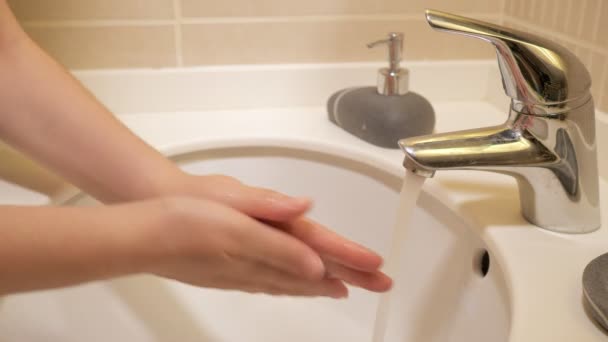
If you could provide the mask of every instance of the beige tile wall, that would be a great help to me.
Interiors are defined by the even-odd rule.
[[[567,47],[576,53],[579,58],[585,63],[593,79],[592,91],[598,108],[604,112],[608,112],[608,0],[506,0],[504,10],[503,22],[507,26],[529,32],[533,32],[549,38]]]
[[[381,60],[385,54],[384,49],[368,50],[364,43],[384,37],[389,31],[403,31],[406,36],[405,57],[411,59],[451,59],[488,58],[492,56],[492,49],[481,42],[456,36],[450,36],[432,31],[424,24],[423,8],[433,7],[499,22],[503,1],[469,0],[310,0],[234,0],[230,1],[196,0],[9,0],[10,5],[28,32],[49,52],[65,65],[71,69],[153,67],[173,67],[216,64],[282,63],[353,61]]]
[[[572,49],[587,65],[594,79],[593,92],[601,109],[608,112],[608,0],[328,0],[235,0],[229,1],[193,0],[8,0],[27,32],[50,53],[71,69],[174,67],[217,64],[292,63],[378,60],[384,58],[384,49],[366,50],[365,43],[383,36],[390,31],[403,31],[406,37],[405,58],[415,60],[492,58],[493,54],[491,47],[482,42],[458,36],[434,32],[424,23],[423,8],[434,8],[475,17],[547,36]]]

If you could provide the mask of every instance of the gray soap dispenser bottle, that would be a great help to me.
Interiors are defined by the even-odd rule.
[[[397,143],[400,139],[432,133],[435,123],[435,115],[431,104],[424,97],[409,90],[409,70],[400,67],[403,42],[403,33],[393,33],[388,34],[388,39],[378,41],[368,44],[369,49],[380,44],[387,44],[389,51],[389,67],[380,69],[378,73],[378,82],[377,87],[360,87],[343,89],[333,94],[328,100],[327,109],[330,121],[352,134],[374,145],[389,148],[399,148]]]

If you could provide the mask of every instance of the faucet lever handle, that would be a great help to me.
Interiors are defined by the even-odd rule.
[[[493,44],[496,50],[499,65],[506,94],[513,99],[512,104],[515,110],[539,115],[552,114],[562,111],[567,107],[581,104],[587,101],[590,95],[591,78],[583,63],[571,52],[562,46],[551,41],[528,33],[468,18],[433,10],[426,10],[426,20],[433,29],[450,32],[478,38]]]

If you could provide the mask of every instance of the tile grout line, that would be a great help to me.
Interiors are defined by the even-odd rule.
[[[269,22],[306,22],[329,21],[371,21],[376,20],[380,21],[399,20],[425,20],[423,13],[404,13],[394,14],[390,13],[378,14],[367,14],[361,15],[357,14],[335,15],[317,15],[295,16],[266,16],[244,17],[201,17],[197,18],[193,17],[187,18],[183,18],[183,22],[188,24],[207,23],[246,23]],[[491,18],[498,19],[501,15],[498,13],[477,12],[467,14],[471,17],[477,17],[485,19]]]
[[[181,25],[182,16],[181,9],[181,5],[180,0],[173,0],[173,6],[175,19],[174,24],[175,53],[177,67],[183,67],[184,63],[183,62],[183,45]]]
[[[566,34],[551,31],[534,25],[513,17],[508,17],[509,20],[514,23],[522,26],[526,28],[531,30],[536,31],[545,35],[551,35],[558,39],[562,40],[566,42],[577,46],[578,47],[586,48],[592,51],[597,52],[603,55],[608,57],[608,48],[600,47],[586,41],[579,41],[575,38],[572,38]]]
[[[367,15],[328,15],[306,16],[277,16],[255,17],[210,17],[188,18],[181,17],[181,12],[179,18],[163,20],[138,20],[140,19],[128,20],[97,19],[89,20],[60,20],[56,21],[48,20],[24,21],[22,25],[30,27],[71,27],[75,26],[82,27],[117,26],[149,26],[174,25],[176,20],[183,24],[203,24],[226,23],[236,23],[299,22],[340,21],[372,21],[409,20],[424,20],[424,16],[420,14],[389,14]],[[485,19],[496,19],[500,18],[500,13],[471,13],[470,16]],[[181,9],[179,3],[176,8]]]
[[[402,14],[404,15],[386,14],[388,15],[357,15],[315,16],[294,16],[246,17],[220,17],[214,18],[210,17],[204,18],[184,18],[182,23],[189,24],[217,24],[248,23],[281,23],[304,22],[316,22],[339,21],[371,21],[375,20],[379,21],[402,20],[424,20],[423,15]]]
[[[50,28],[73,27],[101,27],[124,26],[169,26],[174,24],[175,20],[168,19],[166,20],[94,20],[61,20],[57,21],[47,20],[25,21],[21,22],[22,25],[28,27],[43,27]]]

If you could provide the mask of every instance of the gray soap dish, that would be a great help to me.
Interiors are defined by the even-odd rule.
[[[328,117],[331,122],[353,135],[371,144],[386,148],[399,149],[398,141],[405,138],[432,133],[435,123],[435,114],[432,106],[427,99],[409,89],[409,70],[400,66],[402,53],[404,34],[399,32],[390,32],[387,38],[368,44],[369,49],[385,43],[388,47],[388,67],[382,68],[378,70],[376,86],[365,86],[342,89],[333,94],[327,102]]]
[[[585,268],[583,274],[583,288],[584,296],[589,306],[592,315],[604,329],[608,330],[608,252],[592,260]]]

